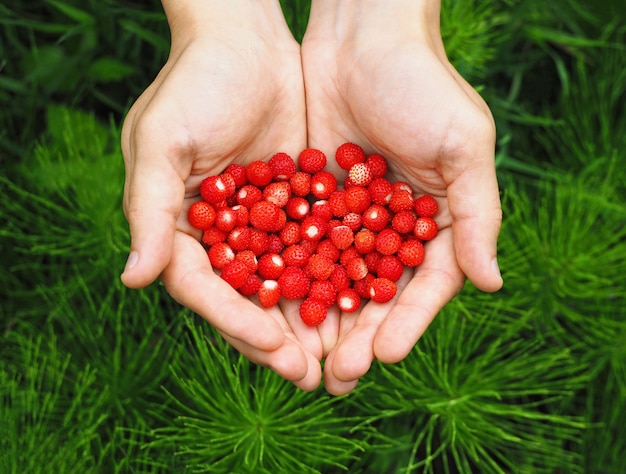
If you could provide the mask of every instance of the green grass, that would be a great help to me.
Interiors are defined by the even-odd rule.
[[[119,280],[130,238],[121,207],[124,173],[118,136],[125,111],[167,57],[167,26],[158,2],[56,0],[44,2],[17,1],[0,7],[0,163],[0,249],[3,263],[0,289],[0,473],[342,472],[359,473],[625,473],[626,381],[626,173],[625,169],[626,31],[620,2],[607,0],[590,5],[580,0],[505,0],[443,1],[442,29],[450,59],[487,99],[498,125],[497,166],[505,215],[498,249],[505,285],[496,295],[482,293],[470,284],[444,309],[404,362],[392,365],[376,363],[354,392],[346,397],[330,397],[322,388],[312,393],[301,392],[269,370],[253,365],[230,348],[204,321],[172,301],[159,282],[139,291],[126,289]],[[309,1],[283,1],[286,16],[297,39],[305,30]]]

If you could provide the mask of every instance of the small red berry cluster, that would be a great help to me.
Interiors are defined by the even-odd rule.
[[[388,169],[386,159],[378,154],[366,155],[361,147],[353,143],[343,143],[335,152],[336,163],[349,173],[341,188],[333,174],[324,170],[328,160],[322,151],[312,148],[303,149],[296,162],[286,153],[276,153],[268,162],[254,161],[246,166],[231,164],[220,174],[204,178],[200,188],[201,200],[193,203],[188,210],[189,224],[203,231],[202,241],[206,247],[211,264],[231,286],[247,297],[257,296],[261,305],[268,308],[278,304],[280,298],[301,299],[300,314],[306,325],[315,326],[325,320],[329,308],[335,304],[344,312],[353,312],[359,309],[363,298],[382,304],[392,299],[398,290],[396,284],[406,267],[417,267],[424,260],[424,242],[436,237],[439,228],[433,217],[438,211],[437,201],[428,194],[416,198],[410,185],[405,182],[391,182],[385,178]]]

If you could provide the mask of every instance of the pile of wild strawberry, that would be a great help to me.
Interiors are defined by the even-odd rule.
[[[422,263],[424,256],[424,242],[433,239],[439,230],[433,217],[438,211],[437,201],[431,196],[425,195],[415,198],[413,190],[407,182],[391,182],[386,179],[387,161],[379,154],[366,155],[361,147],[352,143],[345,143],[336,150],[336,163],[349,173],[341,188],[332,173],[324,170],[328,159],[320,150],[308,148],[301,152],[296,163],[287,153],[277,153],[267,162],[255,161],[246,166],[231,164],[221,174],[204,178],[200,188],[201,200],[192,204],[188,212],[188,220],[192,226],[203,231],[202,241],[206,246],[211,264],[231,286],[247,297],[257,296],[261,306],[268,308],[278,304],[280,298],[301,300],[300,315],[307,325],[316,326],[325,319],[329,308],[335,304],[344,312],[353,312],[359,309],[363,298],[382,304],[392,299],[397,291],[396,284],[406,267],[416,267]]]

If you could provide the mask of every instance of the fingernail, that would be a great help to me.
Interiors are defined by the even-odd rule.
[[[497,259],[495,258],[494,258],[491,263],[493,272],[497,275],[498,278],[502,278]]]
[[[138,254],[139,253],[135,251],[131,251],[128,257],[124,271],[126,272],[127,271],[133,268],[137,263],[139,258]]]

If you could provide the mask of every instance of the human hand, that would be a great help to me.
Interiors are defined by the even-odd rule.
[[[387,2],[366,0],[357,4],[322,0],[313,3],[309,25],[302,44],[303,67],[306,91],[309,146],[321,149],[332,157],[337,146],[346,141],[358,142],[368,153],[378,152],[389,160],[392,179],[409,182],[418,193],[428,193],[437,198],[440,210],[436,217],[440,230],[438,236],[426,245],[426,259],[415,271],[407,271],[399,282],[397,296],[387,304],[368,303],[358,313],[340,315],[339,342],[328,355],[324,368],[325,386],[330,393],[343,394],[353,389],[375,359],[388,363],[398,362],[408,354],[440,309],[460,291],[467,276],[477,287],[485,291],[497,291],[502,284],[496,261],[496,249],[501,220],[501,208],[494,163],[495,129],[492,117],[485,102],[448,62],[439,34],[439,2],[402,2],[391,8]],[[337,176],[345,175],[344,171],[335,166]]]
[[[155,80],[138,99],[127,115],[122,132],[122,145],[127,175],[124,196],[124,209],[130,226],[131,252],[122,280],[129,287],[140,288],[160,277],[172,297],[206,319],[237,349],[254,362],[267,366],[306,391],[316,388],[321,380],[320,360],[323,355],[323,339],[309,338],[305,347],[295,337],[287,319],[297,313],[294,302],[267,310],[261,309],[239,294],[213,272],[205,250],[199,242],[200,234],[187,224],[186,213],[191,203],[199,199],[199,186],[204,177],[221,172],[230,163],[246,164],[255,160],[268,158],[278,150],[296,154],[306,146],[304,94],[299,46],[289,31],[278,2],[217,2],[172,0],[163,2],[172,32],[172,46],[169,59]]]

